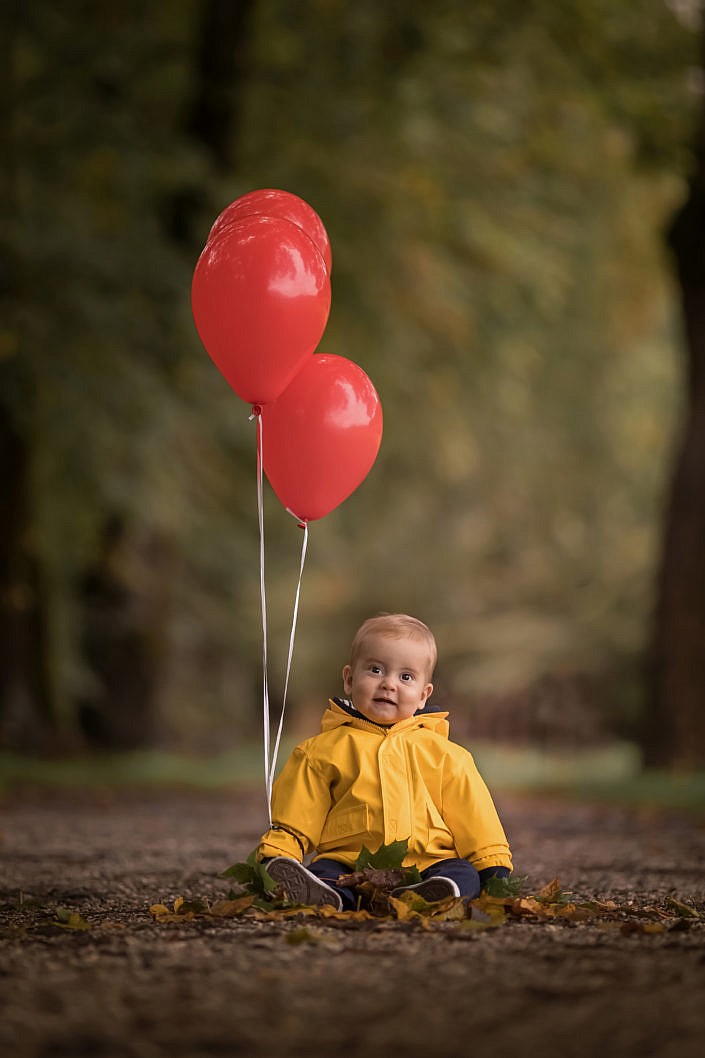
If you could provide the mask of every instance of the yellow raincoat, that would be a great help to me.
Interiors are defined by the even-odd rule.
[[[421,871],[437,861],[450,858],[467,858],[478,871],[492,866],[512,867],[509,846],[489,792],[468,751],[448,739],[447,712],[421,712],[386,729],[351,712],[331,699],[322,719],[321,732],[296,746],[272,788],[272,828],[264,835],[256,852],[259,859],[282,855],[301,861],[306,854],[315,851],[315,858],[331,858],[353,867],[363,845],[373,852],[383,844],[409,839],[404,866],[416,865]]]

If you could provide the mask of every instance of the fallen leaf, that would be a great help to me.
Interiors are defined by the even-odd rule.
[[[168,907],[162,903],[157,903],[149,907],[149,913],[158,918],[161,915],[167,915],[171,913]]]
[[[618,910],[618,906],[613,900],[601,901],[596,899],[586,903],[584,906],[590,910],[594,910],[596,912],[609,912]]]
[[[698,919],[701,917],[699,912],[696,909],[672,896],[667,896],[664,902],[666,906],[670,909],[678,916],[684,918],[693,918]]]
[[[86,930],[91,928],[91,924],[84,919],[78,911],[72,911],[64,907],[58,907],[56,910],[56,918],[52,924],[65,929],[74,930]]]
[[[555,917],[563,918],[575,922],[581,922],[590,920],[594,917],[594,913],[586,906],[578,906],[574,904],[567,904],[557,909],[555,913]]]
[[[318,916],[327,920],[334,920],[356,922],[368,922],[374,919],[374,916],[364,909],[360,909],[352,911],[339,911],[329,905],[324,905],[317,909]]]
[[[369,866],[363,869],[340,876],[337,880],[336,884],[341,887],[356,888],[368,884],[377,889],[390,890],[405,884],[405,870],[394,868],[380,868]]]
[[[194,906],[186,904],[183,897],[177,897],[174,901],[172,910],[162,903],[153,905],[149,908],[149,912],[156,918],[158,922],[185,921],[193,920],[196,916],[196,911]]]
[[[555,900],[561,892],[561,886],[559,880],[556,878],[541,889],[537,895],[537,899],[549,902]]]
[[[408,838],[381,846],[374,853],[363,846],[355,864],[355,870],[359,871],[369,867],[387,869],[402,869],[403,860],[408,851]]]
[[[543,903],[550,904],[564,904],[569,903],[571,894],[564,891],[561,886],[560,881],[556,878],[542,888],[536,896],[537,900]]]
[[[470,902],[472,917],[475,921],[493,925],[503,925],[507,920],[506,900],[498,898],[487,896],[483,894],[478,898]]]
[[[468,914],[468,909],[465,901],[461,898],[449,897],[441,901],[429,902],[425,900],[415,892],[407,890],[398,897],[391,896],[388,901],[398,921],[408,921],[412,919],[422,919],[438,921],[455,921],[465,919]]]
[[[254,893],[234,899],[217,901],[209,907],[208,914],[214,917],[230,918],[240,916],[252,906],[256,898]]]

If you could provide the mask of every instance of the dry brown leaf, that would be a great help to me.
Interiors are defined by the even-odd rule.
[[[390,890],[401,885],[407,872],[403,869],[389,868],[377,868],[369,866],[363,869],[338,877],[337,886],[352,888],[359,887],[368,883],[376,889]]]
[[[364,909],[360,909],[352,911],[339,911],[329,905],[325,905],[317,909],[319,917],[336,920],[354,922],[366,922],[374,919],[374,916]]]
[[[229,900],[224,900],[216,901],[208,910],[208,914],[214,917],[230,918],[240,916],[251,907],[256,898],[254,894],[244,896]]]
[[[667,896],[665,902],[666,906],[679,917],[699,919],[701,917],[699,912],[691,906],[672,896]]]
[[[556,878],[541,889],[537,895],[538,900],[546,902],[555,902],[561,893],[562,892],[560,881]]]

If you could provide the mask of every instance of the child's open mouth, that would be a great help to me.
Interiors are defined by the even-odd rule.
[[[374,702],[378,704],[387,704],[393,706],[396,704],[393,700],[386,698],[374,698]]]

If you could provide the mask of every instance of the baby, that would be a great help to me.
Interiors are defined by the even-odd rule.
[[[372,852],[395,841],[408,840],[404,866],[417,866],[423,881],[411,887],[428,901],[453,896],[474,899],[490,876],[509,876],[512,864],[508,843],[489,792],[469,752],[448,738],[447,712],[438,711],[429,704],[437,652],[434,636],[424,623],[405,614],[384,614],[365,620],[353,639],[350,662],[342,670],[345,698],[332,698],[323,714],[321,732],[298,745],[285,764],[272,790],[272,826],[262,837],[256,855],[293,902],[354,910],[357,900],[352,890],[335,884],[339,877],[352,871],[363,846]],[[307,868],[302,861],[314,854]]]

